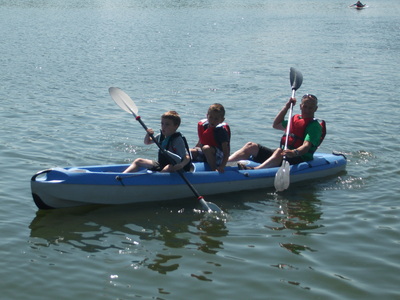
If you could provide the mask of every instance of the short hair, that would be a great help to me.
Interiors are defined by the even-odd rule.
[[[175,126],[180,126],[181,122],[181,119],[179,115],[176,111],[167,111],[160,117],[162,118],[171,120]]]
[[[215,103],[211,105],[210,106],[208,110],[208,115],[211,112],[215,112],[219,114],[220,114],[221,117],[225,117],[225,111],[224,106],[219,103]]]
[[[318,105],[318,100],[316,96],[311,94],[305,94],[302,98],[302,100],[309,99],[313,100],[314,102],[315,100],[315,104]]]

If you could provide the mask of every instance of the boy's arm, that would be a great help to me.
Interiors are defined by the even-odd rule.
[[[150,135],[154,135],[154,130],[150,128],[149,129],[148,127],[147,132],[144,139],[144,144],[148,145],[153,143],[155,142],[151,139]]]
[[[181,169],[190,161],[189,154],[190,153],[187,153],[186,147],[183,139],[182,138],[178,138],[174,139],[172,147],[174,148],[174,150],[175,154],[169,151],[166,151],[169,156],[175,161],[175,164],[169,164],[162,170],[164,171],[173,172],[177,171]]]
[[[188,162],[189,164],[190,158],[189,160],[189,155],[186,155],[184,159],[179,163],[174,165],[170,164],[165,167],[165,171],[171,172],[175,172],[182,169]]]
[[[223,142],[221,145],[223,153],[223,158],[220,164],[217,168],[218,171],[222,173],[224,172],[224,169],[227,163],[230,153],[230,146],[228,142]]]
[[[162,171],[167,172],[174,172],[179,170],[183,168],[190,160],[189,155],[185,155],[181,162],[174,164],[176,165],[170,164],[168,164],[168,165],[164,167]],[[179,156],[169,151],[167,151],[168,155],[173,159],[176,161],[177,158],[179,158]]]

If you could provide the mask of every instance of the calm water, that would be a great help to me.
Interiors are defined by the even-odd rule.
[[[400,299],[398,276],[400,269],[399,200],[400,144],[396,119],[400,116],[399,90],[400,74],[400,3],[396,0],[369,1],[367,9],[359,11],[348,7],[353,1],[291,0],[280,0],[172,1],[101,0],[97,1],[0,1],[0,23],[1,27],[0,60],[1,173],[0,177],[1,263],[0,298],[7,299],[287,299]],[[147,126],[159,127],[159,117],[165,110],[176,109],[184,119],[181,129],[192,145],[196,142],[196,124],[211,103],[220,102],[225,105],[233,134],[232,145],[233,151],[250,139],[274,147],[281,134],[271,128],[273,118],[290,95],[289,67],[296,67],[303,73],[304,81],[299,93],[315,93],[321,101],[317,115],[328,122],[328,135],[319,151],[340,151],[348,156],[347,172],[315,182],[293,186],[278,196],[272,189],[206,198],[220,206],[227,214],[226,218],[216,221],[196,211],[193,199],[168,205],[86,207],[62,210],[38,211],[30,196],[30,176],[47,167],[128,162],[139,156],[154,157],[157,149],[142,145],[143,130],[133,118],[119,109],[107,93],[110,86],[119,86],[134,99]]]

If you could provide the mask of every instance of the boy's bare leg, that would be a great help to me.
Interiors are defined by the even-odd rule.
[[[229,157],[228,162],[243,160],[246,160],[250,158],[250,156],[254,156],[253,157],[257,156],[259,150],[258,143],[248,142],[240,149],[235,152]]]

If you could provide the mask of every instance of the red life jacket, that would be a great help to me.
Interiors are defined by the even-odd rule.
[[[320,120],[313,118],[301,118],[301,115],[297,114],[292,117],[291,125],[288,142],[288,149],[295,149],[301,146],[304,142],[305,136],[305,132],[308,125],[312,122],[319,122],[322,128],[322,132],[320,140],[318,145],[314,145],[310,150],[311,153],[315,152],[315,151],[322,142],[326,134],[326,124],[324,120]],[[281,139],[281,147],[285,146],[286,138],[286,132]]]
[[[209,127],[208,119],[204,119],[198,122],[198,134],[200,142],[200,144],[218,147],[220,148],[221,146],[215,137],[215,131],[217,128],[221,128],[221,127],[228,132],[229,140],[230,140],[231,135],[230,128],[228,124],[224,122],[217,125],[216,127],[212,128]]]

